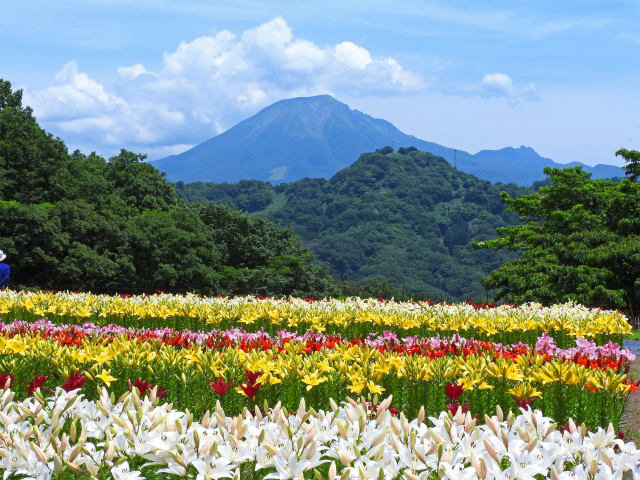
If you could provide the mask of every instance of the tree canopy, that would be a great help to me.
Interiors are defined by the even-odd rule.
[[[505,193],[503,199],[510,211],[517,213],[523,223],[497,229],[498,239],[473,243],[477,247],[497,250],[503,248],[522,251],[523,257],[503,264],[483,281],[487,288],[498,289],[497,298],[512,303],[536,301],[546,304],[573,301],[592,306],[623,309],[637,320],[640,313],[640,185],[637,181],[639,152],[621,149],[617,152],[627,161],[626,178],[618,182],[607,180],[594,180],[579,167],[564,169],[544,169],[552,184],[540,188],[536,193],[515,198]]]

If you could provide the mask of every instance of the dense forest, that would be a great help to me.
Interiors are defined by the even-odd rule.
[[[12,91],[10,82],[0,80],[0,246],[13,270],[9,287],[81,290],[110,293],[138,293],[158,290],[174,292],[195,292],[208,295],[235,294],[322,296],[336,293],[335,282],[327,270],[290,230],[259,217],[250,217],[230,207],[213,204],[186,203],[178,198],[173,185],[140,155],[124,150],[108,160],[94,153],[87,155],[77,151],[69,153],[63,141],[46,132],[39,126],[31,108],[22,105],[22,91]]]
[[[448,300],[486,300],[489,293],[480,281],[501,264],[518,256],[517,252],[496,252],[470,249],[469,242],[495,238],[497,228],[515,224],[518,220],[517,215],[508,212],[500,197],[501,190],[515,197],[534,191],[511,184],[493,184],[457,170],[443,159],[410,147],[393,150],[389,146],[372,153],[363,154],[352,166],[340,171],[329,180],[308,178],[275,186],[261,181],[242,181],[234,184],[192,183],[177,182],[176,191],[179,197],[190,201],[226,204],[290,227],[321,260],[328,262],[331,272],[340,281],[344,293],[361,293],[362,287],[368,292],[377,291],[398,296],[409,295]]]

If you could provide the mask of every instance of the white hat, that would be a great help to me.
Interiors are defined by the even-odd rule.
[[[6,254],[1,250],[0,251],[0,261],[2,261],[6,258]]]

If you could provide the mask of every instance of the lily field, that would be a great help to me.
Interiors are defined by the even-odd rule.
[[[631,328],[623,313],[568,304],[544,307],[535,303],[521,306],[395,302],[372,299],[319,300],[291,298],[222,297],[210,298],[168,294],[111,296],[64,292],[28,292],[1,290],[0,299],[0,413],[0,470],[4,478],[158,479],[162,478],[311,479],[579,479],[640,478],[640,449],[625,439],[623,417],[627,400],[639,386],[628,372],[635,355],[620,346]]]

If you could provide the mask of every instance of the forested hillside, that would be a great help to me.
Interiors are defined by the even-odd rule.
[[[247,212],[262,215],[284,226],[291,226],[309,248],[321,259],[329,263],[331,271],[338,280],[357,281],[361,286],[374,278],[395,285],[400,293],[418,292],[433,299],[484,300],[488,294],[480,284],[483,277],[500,265],[516,256],[514,252],[497,252],[469,249],[469,241],[495,238],[497,227],[515,224],[518,217],[507,212],[499,196],[502,190],[516,197],[531,190],[511,184],[493,184],[455,169],[442,158],[410,148],[400,148],[396,154],[388,146],[373,153],[363,154],[353,165],[339,172],[329,180],[308,178],[274,187],[265,182],[245,181],[236,184],[178,183],[175,188],[180,197],[201,202],[211,201],[232,205]],[[346,284],[345,291],[357,288]]]
[[[152,292],[156,289],[173,292],[196,292],[204,294],[238,294],[320,296],[334,292],[335,285],[325,266],[314,261],[313,255],[290,230],[275,225],[266,219],[247,216],[232,208],[210,204],[204,205],[188,204],[178,199],[173,186],[144,157],[125,150],[107,160],[96,154],[69,153],[63,141],[44,131],[38,124],[31,108],[22,106],[22,91],[13,92],[10,83],[0,79],[0,244],[12,268],[11,287],[30,287],[127,293]]]

